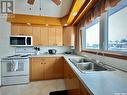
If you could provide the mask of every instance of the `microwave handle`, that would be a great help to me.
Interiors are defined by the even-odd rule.
[[[25,45],[27,45],[27,36],[25,39]]]

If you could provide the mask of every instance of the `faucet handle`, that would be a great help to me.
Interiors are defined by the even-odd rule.
[[[89,60],[94,63],[97,63],[97,61],[98,60],[94,59]]]

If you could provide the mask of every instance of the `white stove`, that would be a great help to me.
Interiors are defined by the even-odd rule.
[[[16,84],[29,83],[29,58],[30,54],[23,55],[19,54],[17,55],[8,56],[4,58],[2,58],[2,85],[11,85]]]

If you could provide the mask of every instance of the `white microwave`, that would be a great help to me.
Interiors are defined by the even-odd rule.
[[[32,46],[32,36],[21,36],[17,35],[19,36],[13,35],[11,35],[10,38],[10,45],[13,46]]]

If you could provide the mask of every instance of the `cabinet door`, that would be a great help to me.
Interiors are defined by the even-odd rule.
[[[49,40],[48,35],[48,27],[46,27],[42,26],[41,29],[41,45],[44,46],[48,46],[49,43],[48,38]]]
[[[68,91],[68,95],[80,95],[79,81],[77,77],[72,70],[68,64],[68,63],[65,62],[64,65],[64,74],[65,84]]]
[[[64,46],[74,46],[75,39],[74,38],[75,33],[74,32],[74,27],[70,26],[72,27],[65,27],[64,30]]]
[[[70,89],[69,85],[70,87],[69,76],[69,69],[68,65],[64,59],[64,78],[66,89],[69,90]]]
[[[32,36],[32,26],[24,25],[22,25],[22,29],[19,31],[22,31],[22,34],[28,36]]]
[[[36,45],[41,45],[40,42],[40,38],[41,40],[40,35],[41,34],[40,30],[41,32],[40,28],[41,30],[40,26],[35,26],[31,27],[33,28],[33,45],[38,46]]]
[[[44,66],[45,64],[44,69],[45,74],[43,75],[45,75],[45,79],[54,79],[54,69],[56,58],[45,58]]]
[[[49,46],[56,46],[56,42],[55,31],[55,27],[49,27]]]
[[[41,58],[31,58],[30,61],[30,81],[35,81],[44,79],[44,70],[43,67],[44,69],[43,65],[44,66],[42,62]]]
[[[54,65],[54,78],[59,79],[57,78],[61,78],[62,80],[63,76],[63,65],[64,67],[63,62],[63,58],[62,57],[58,57],[57,59],[56,57],[56,61]]]
[[[62,27],[56,27],[56,45],[59,46],[63,46],[63,31]]]
[[[88,91],[86,89],[80,81],[80,95],[90,95]]]
[[[11,35],[19,35],[20,33],[21,25],[19,24],[11,24]]]

